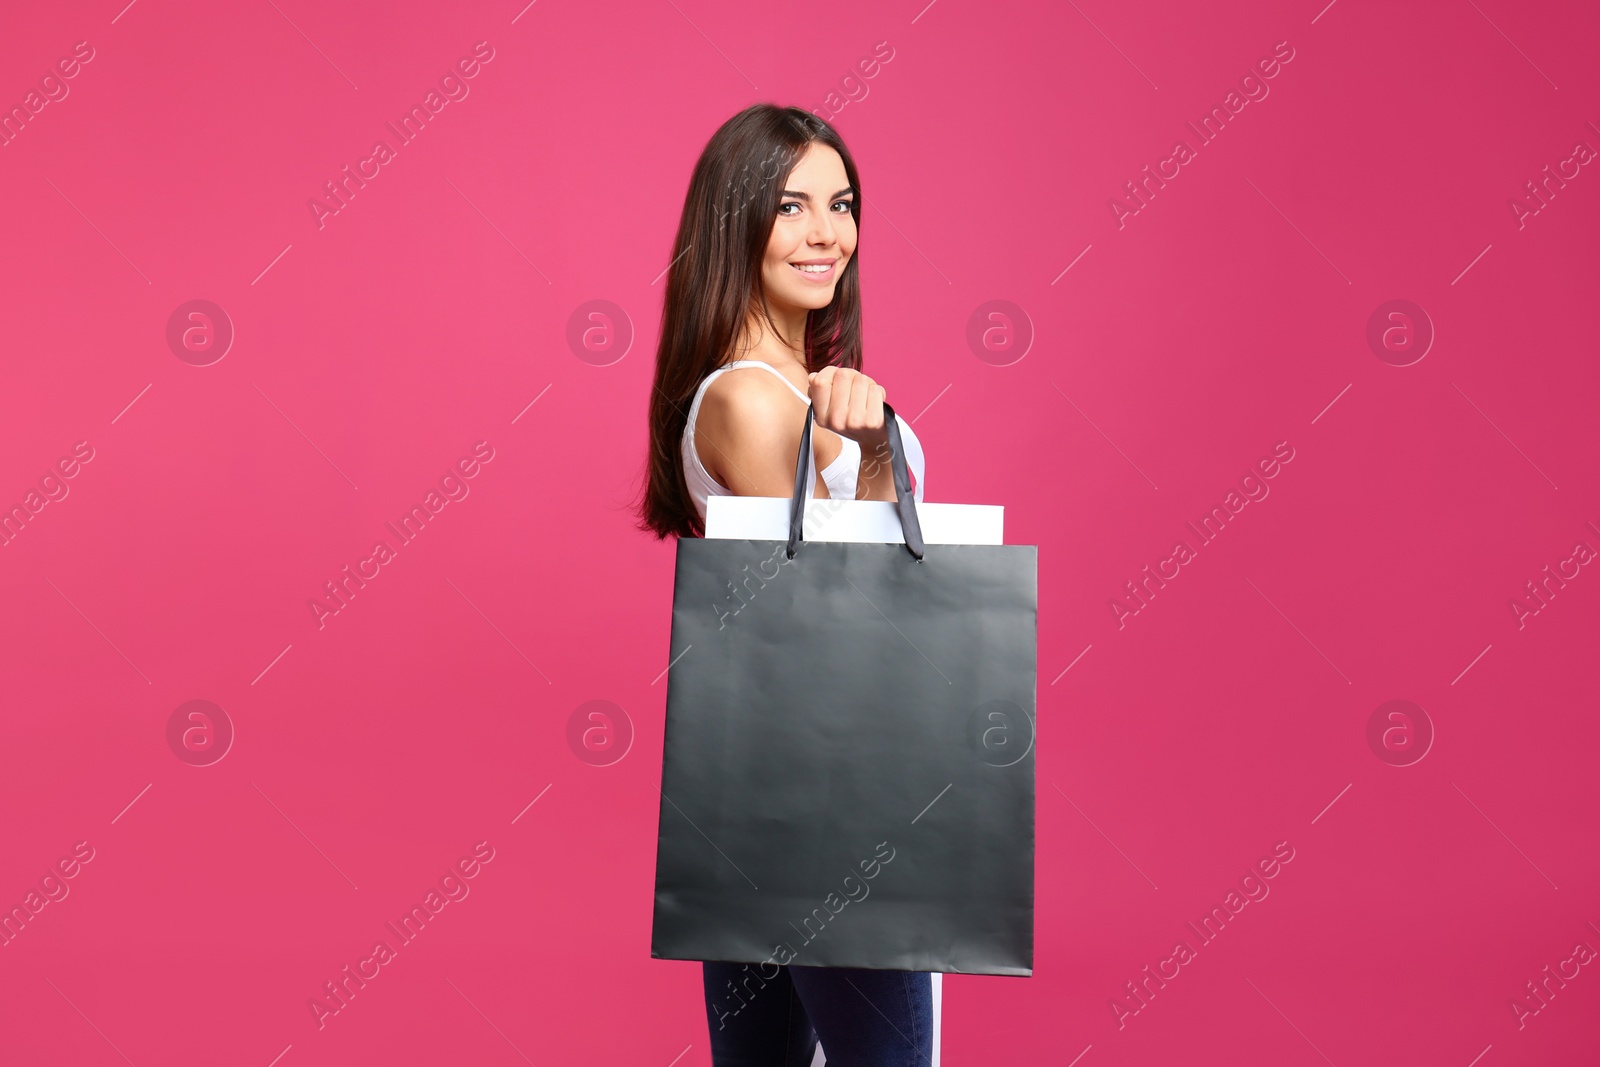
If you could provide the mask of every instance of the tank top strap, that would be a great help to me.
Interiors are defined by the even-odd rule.
[[[772,364],[759,360],[734,360],[722,365],[706,377],[708,381],[712,375],[718,374],[725,370],[754,366],[763,368],[776,376],[786,385],[804,402],[810,404],[810,397],[794,385],[792,381]]]

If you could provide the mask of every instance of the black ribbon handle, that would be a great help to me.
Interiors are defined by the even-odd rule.
[[[884,402],[883,408],[891,453],[891,464],[899,514],[906,546],[919,563],[924,560],[925,547],[910,481],[900,429],[890,403]],[[814,421],[814,408],[808,403],[806,420],[801,439],[790,512],[790,529],[785,558],[792,559],[802,538],[802,527],[805,505],[805,490],[806,476],[812,457],[812,428]]]

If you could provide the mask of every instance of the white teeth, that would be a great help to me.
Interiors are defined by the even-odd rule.
[[[833,265],[798,265],[792,264],[800,271],[808,273],[824,273],[831,269]]]

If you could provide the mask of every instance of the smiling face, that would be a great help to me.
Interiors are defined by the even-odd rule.
[[[826,145],[811,143],[786,180],[762,265],[762,281],[768,303],[776,310],[787,307],[801,312],[823,308],[832,303],[837,283],[856,248],[857,226],[851,207],[854,197],[840,154]]]

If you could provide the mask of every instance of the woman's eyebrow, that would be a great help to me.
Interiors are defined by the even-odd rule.
[[[810,202],[811,198],[808,193],[798,191],[784,190],[781,195],[783,197],[790,197]],[[852,194],[854,190],[850,186],[834,194],[830,199],[837,199],[848,194]]]

